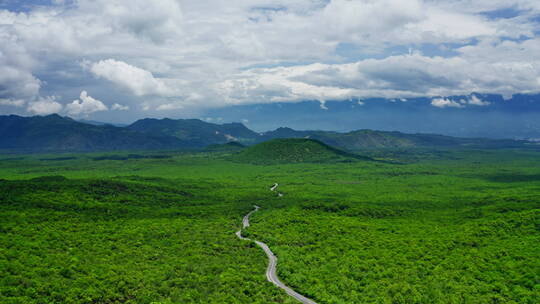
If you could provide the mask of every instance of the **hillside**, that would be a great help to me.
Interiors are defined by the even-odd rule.
[[[183,147],[186,145],[175,138],[157,135],[150,135],[137,132],[124,128],[107,125],[99,126],[82,123],[68,118],[54,114],[47,116],[23,117],[14,115],[6,116],[0,116],[0,149],[9,151],[38,152],[48,151],[52,152],[75,151],[133,150],[166,149]]]
[[[142,119],[127,127],[123,127],[85,123],[56,115],[24,117],[14,115],[0,116],[0,150],[15,152],[96,151],[127,150],[156,150],[186,148],[201,148],[235,142],[245,145],[251,145],[279,138],[305,138],[314,139],[334,147],[345,150],[359,150],[387,148],[510,148],[539,147],[539,143],[511,140],[499,140],[476,138],[460,138],[431,134],[405,134],[407,133],[367,130],[361,130],[344,133],[329,131],[300,131],[284,127],[260,134],[249,129],[241,123],[213,124],[196,119]]]
[[[166,119],[146,119],[138,120],[127,128],[136,131],[156,135],[163,135],[176,137],[184,142],[188,145],[196,147],[202,147],[213,144],[223,144],[231,141],[254,142],[259,136],[259,134],[249,129],[240,123],[214,124],[197,119],[180,119],[176,120],[164,118]]]
[[[526,141],[508,140],[502,140],[478,138],[462,138],[433,134],[409,134],[393,131],[360,130],[343,133],[328,131],[299,131],[288,128],[280,128],[265,133],[261,136],[261,140],[268,140],[278,138],[309,138],[318,140],[327,144],[333,146],[348,150],[357,150],[379,148],[456,148],[464,147],[477,148],[522,148],[530,144]]]
[[[362,159],[367,160],[368,158],[345,152],[327,145],[317,140],[309,139],[273,139],[250,147],[234,156],[234,160],[241,162],[259,164],[299,163],[318,163],[342,161],[353,161]]]

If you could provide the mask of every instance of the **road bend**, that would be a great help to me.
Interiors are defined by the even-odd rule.
[[[270,249],[267,244],[256,240],[252,240],[248,238],[242,237],[242,230],[250,226],[249,219],[251,215],[259,210],[261,208],[258,206],[254,206],[254,210],[253,210],[244,216],[242,224],[242,229],[236,232],[236,234],[239,238],[243,240],[254,241],[257,245],[263,249],[269,259],[269,263],[266,272],[266,276],[269,282],[273,283],[276,286],[284,290],[286,293],[300,302],[306,304],[317,304],[314,301],[300,294],[280,281],[277,275],[277,258],[274,254]]]

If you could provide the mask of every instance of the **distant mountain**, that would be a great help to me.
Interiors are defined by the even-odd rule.
[[[275,130],[268,132],[262,134],[260,140],[263,141],[278,138],[309,138],[319,140],[329,145],[348,150],[357,150],[377,148],[433,148],[437,147],[456,148],[462,147],[479,148],[516,148],[525,147],[532,144],[530,142],[513,140],[501,140],[478,138],[462,138],[432,134],[407,134],[399,132],[378,131],[370,130],[360,130],[344,133],[328,131],[298,131],[288,128],[279,128]]]
[[[197,119],[180,119],[176,120],[164,118],[166,119],[145,119],[139,120],[127,127],[135,131],[156,135],[163,135],[175,137],[181,140],[187,144],[194,147],[202,147],[214,144],[221,144],[233,141],[248,143],[254,143],[261,135],[249,129],[240,123],[214,124]]]
[[[455,102],[459,106],[439,107],[431,104],[436,97],[428,98],[424,97],[401,99],[372,98],[326,101],[322,108],[319,100],[257,104],[250,104],[210,109],[204,112],[205,117],[219,117],[227,121],[239,121],[246,118],[250,119],[250,127],[256,130],[272,130],[283,126],[287,126],[297,130],[332,130],[342,132],[363,129],[390,131],[397,130],[410,134],[423,133],[442,134],[450,136],[474,138],[521,139],[540,139],[540,94],[515,94],[508,100],[499,95],[474,93],[466,96],[445,96],[444,98]],[[471,103],[474,95],[476,104]]]
[[[540,143],[510,140],[498,140],[475,138],[461,138],[430,134],[409,134],[396,132],[361,130],[344,133],[325,131],[300,131],[284,127],[260,134],[249,129],[240,123],[214,124],[195,119],[176,120],[168,119],[146,119],[140,120],[127,127],[117,127],[109,125],[95,125],[81,122],[54,114],[47,116],[24,117],[13,115],[0,117],[0,150],[20,152],[89,151],[131,150],[152,150],[186,148],[197,149],[213,146],[206,150],[227,150],[240,149],[239,145],[251,145],[275,139],[288,138],[313,139],[343,150],[359,150],[377,148],[458,148],[462,147],[473,148],[507,148],[540,147]],[[230,143],[230,145],[218,146]]]
[[[234,160],[247,163],[260,164],[275,164],[298,163],[313,163],[336,162],[346,162],[362,160],[372,160],[369,158],[360,156],[337,149],[317,140],[298,138],[289,138],[287,139],[275,139],[263,142],[256,145],[252,146],[233,156]]]
[[[81,120],[77,120],[77,121],[82,123],[94,125],[98,126],[109,125],[119,127],[126,127],[127,125],[128,124],[110,123],[104,122],[91,120],[79,119]]]
[[[108,125],[98,126],[82,123],[69,118],[54,114],[47,116],[23,117],[14,115],[6,116],[0,116],[0,149],[13,151],[34,152],[87,151],[122,150],[133,150],[166,149],[184,147],[184,143],[173,137],[150,135],[133,131],[128,129]]]

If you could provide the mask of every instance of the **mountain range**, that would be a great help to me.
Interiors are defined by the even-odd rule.
[[[257,104],[239,105],[206,110],[201,116],[217,121],[248,121],[249,127],[255,130],[272,130],[284,126],[299,130],[332,130],[342,132],[360,129],[366,129],[390,131],[397,130],[407,133],[429,133],[471,138],[522,139],[540,139],[540,94],[530,95],[515,94],[508,100],[499,95],[479,94],[464,96],[449,96],[442,98],[450,103],[437,106],[433,105],[434,98],[425,98],[393,99],[375,98],[326,101],[322,104],[319,100]]]
[[[408,134],[397,132],[361,130],[344,133],[328,131],[300,131],[284,127],[262,133],[255,132],[240,123],[215,124],[196,119],[143,119],[124,127],[113,126],[107,124],[85,123],[54,114],[46,116],[23,117],[14,115],[0,116],[0,150],[12,152],[79,152],[125,150],[201,149],[208,146],[236,142],[246,145],[250,145],[278,138],[305,138],[318,140],[328,145],[351,151],[374,148],[468,147],[477,148],[511,148],[537,145],[526,141],[485,139],[479,138],[462,138],[431,134]]]

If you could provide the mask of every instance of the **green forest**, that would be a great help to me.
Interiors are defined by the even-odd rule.
[[[244,162],[239,152],[218,149],[204,152],[127,152],[42,155],[1,155],[0,161],[0,303],[298,303],[266,280],[267,257],[256,244],[238,239],[234,234],[241,227],[242,217],[257,205],[262,208],[251,217],[251,226],[244,231],[245,236],[265,242],[279,258],[278,273],[283,282],[318,303],[540,303],[540,153],[532,150],[393,150],[389,149],[373,150],[353,160],[326,162],[327,156],[307,162],[255,161],[252,152]],[[279,183],[280,197],[268,190],[273,183]]]

